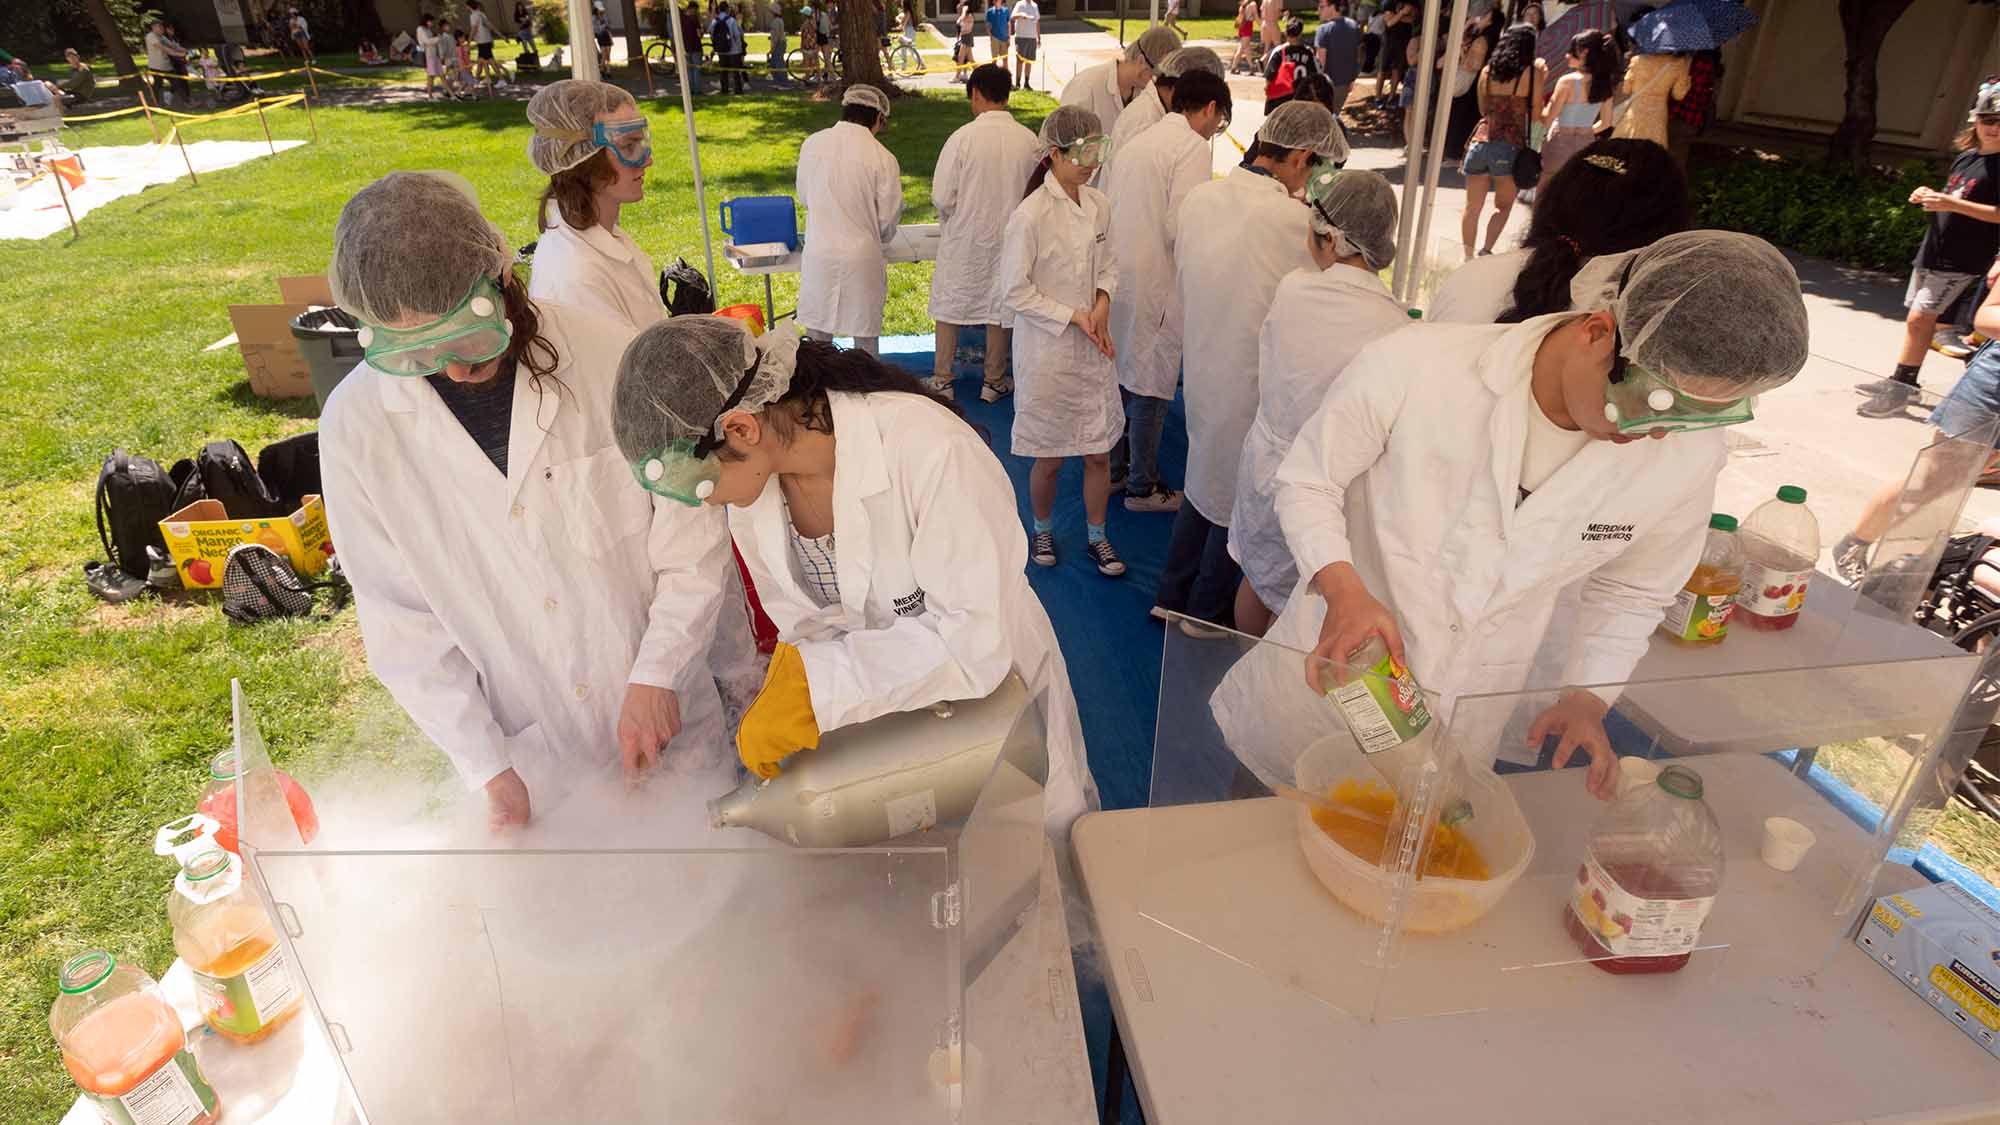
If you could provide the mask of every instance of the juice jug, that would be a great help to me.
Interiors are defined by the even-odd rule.
[[[1726,635],[1730,619],[1736,607],[1735,598],[1743,583],[1744,556],[1737,534],[1737,522],[1733,517],[1719,513],[1711,516],[1706,546],[1694,572],[1666,614],[1661,626],[1671,639],[1682,644],[1701,645],[1720,643]]]
[[[210,782],[205,786],[198,800],[197,811],[216,821],[215,841],[228,852],[239,852],[236,782],[238,771],[236,753],[233,749],[217,752],[210,761]],[[283,771],[273,769],[274,773],[298,829],[301,843],[310,844],[319,829],[316,812],[308,795],[298,782]]]
[[[1724,865],[1721,830],[1703,797],[1703,779],[1687,766],[1669,765],[1654,782],[1617,799],[1593,824],[1564,916],[1565,927],[1578,949],[1603,971],[1620,974],[1671,972],[1686,966],[1720,888]]]
[[[1349,656],[1338,674],[1339,681],[1328,693],[1366,759],[1402,795],[1416,779],[1414,775],[1432,755],[1439,732],[1420,688],[1409,669],[1394,661],[1380,636],[1373,635]],[[1473,815],[1472,805],[1458,795],[1457,754],[1439,755],[1445,786],[1438,804],[1441,824],[1453,824]]]
[[[1752,629],[1785,630],[1795,625],[1818,559],[1820,540],[1817,520],[1805,505],[1807,494],[1803,488],[1789,485],[1780,488],[1775,498],[1755,508],[1740,531],[1745,562],[1736,618]]]
[[[139,968],[119,964],[108,952],[92,951],[74,957],[62,967],[57,998],[50,1011],[49,1024],[69,1073],[107,1125],[208,1125],[218,1117],[219,1100],[190,1051],[177,1013],[162,996],[156,983]]]
[[[265,1038],[301,1010],[303,994],[262,901],[242,881],[242,860],[212,844],[185,859],[168,906],[176,951],[192,968],[198,1002],[205,1022],[218,1034],[242,1044]]]

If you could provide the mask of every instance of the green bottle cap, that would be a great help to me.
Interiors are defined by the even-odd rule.
[[[1777,498],[1784,502],[1795,504],[1803,504],[1807,498],[1807,491],[1799,486],[1791,485],[1781,486],[1777,493]]]
[[[1672,765],[1663,769],[1657,779],[1657,785],[1671,795],[1685,799],[1700,799],[1704,793],[1704,786],[1700,775],[1690,768],[1679,765]]]
[[[1409,319],[1418,320],[1422,318],[1423,314],[1421,309],[1415,308],[1411,308],[1407,310],[1407,315]]]
[[[1738,521],[1732,516],[1720,513],[1716,513],[1711,516],[1709,523],[1711,529],[1734,533],[1738,530]]]

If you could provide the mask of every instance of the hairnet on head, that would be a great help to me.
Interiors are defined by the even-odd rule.
[[[527,104],[526,115],[533,130],[527,145],[528,158],[540,172],[552,176],[582,163],[597,151],[592,126],[598,116],[627,108],[636,108],[636,102],[625,90],[607,83],[564,78],[540,89]]]
[[[1195,46],[1176,49],[1163,60],[1156,71],[1157,77],[1176,78],[1192,71],[1203,70],[1222,78],[1226,73],[1226,69],[1218,54],[1210,48]]]
[[[1397,229],[1397,200],[1393,189],[1385,178],[1374,171],[1323,169],[1309,179],[1306,193],[1314,231],[1336,237],[1336,252],[1343,257],[1360,254],[1371,268],[1381,269],[1395,258]]]
[[[1080,106],[1066,105],[1057,108],[1048,115],[1041,124],[1038,135],[1044,151],[1053,148],[1067,148],[1079,141],[1102,134],[1102,123],[1097,114]]]
[[[1269,145],[1292,150],[1306,149],[1337,163],[1347,160],[1349,151],[1344,133],[1332,112],[1324,106],[1314,102],[1292,101],[1282,104],[1266,117],[1256,133],[1256,140]]]
[[[433,320],[455,309],[480,277],[501,278],[510,268],[515,256],[498,227],[482,215],[469,182],[448,172],[393,172],[360,189],[343,208],[336,224],[328,277],[335,304],[365,321],[384,326]]]
[[[841,106],[858,105],[874,109],[885,118],[891,115],[889,99],[881,90],[873,86],[858,83],[848,87],[841,98]]]
[[[1180,50],[1182,41],[1178,33],[1164,26],[1158,26],[1147,29],[1127,47],[1124,58],[1128,61],[1143,62],[1157,71],[1168,57]]]
[[[668,318],[642,331],[626,348],[619,365],[613,400],[613,433],[625,460],[636,463],[676,440],[713,436],[724,412],[759,412],[782,397],[792,382],[800,339],[794,320],[786,317],[755,338],[741,320],[711,315],[682,315]]]
[[[1808,321],[1796,272],[1782,254],[1760,238],[1735,232],[1702,230],[1670,235],[1639,251],[1594,257],[1579,271],[1571,285],[1572,309],[1580,312],[1611,311],[1618,322],[1623,355],[1696,397],[1722,399],[1758,393],[1786,383],[1801,369],[1808,356]]]

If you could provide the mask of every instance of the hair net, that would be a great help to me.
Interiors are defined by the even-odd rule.
[[[1306,149],[1335,162],[1345,161],[1350,153],[1344,133],[1332,112],[1318,103],[1297,100],[1284,103],[1266,116],[1256,135],[1258,141],[1285,149]]]
[[[481,214],[471,184],[449,172],[393,172],[360,189],[342,209],[336,225],[328,278],[335,303],[370,324],[390,326],[413,319],[426,320],[442,317],[461,302],[479,277],[503,278],[515,257],[499,228]]]
[[[1220,77],[1226,76],[1226,69],[1218,54],[1210,48],[1196,46],[1180,48],[1167,55],[1156,70],[1157,77],[1176,78],[1195,70],[1206,71]]]
[[[1164,26],[1157,26],[1148,29],[1135,39],[1126,49],[1125,56],[1126,61],[1144,62],[1156,70],[1162,66],[1165,60],[1181,48],[1182,41],[1178,33]]]
[[[1097,114],[1080,106],[1066,105],[1055,109],[1043,120],[1038,134],[1044,150],[1052,148],[1066,148],[1079,141],[1102,134],[1102,123]]]
[[[1767,242],[1746,234],[1702,229],[1668,236],[1639,251],[1594,257],[1579,271],[1571,285],[1572,309],[1582,312],[1610,310],[1618,321],[1624,355],[1694,396],[1722,399],[1757,393],[1787,383],[1802,367],[1808,356],[1808,322],[1797,276],[1789,262]]]
[[[761,336],[754,337],[740,319],[710,315],[681,315],[661,321],[641,332],[627,347],[620,362],[613,396],[613,434],[625,459],[637,463],[676,439],[710,437],[732,395],[743,385],[743,391],[729,411],[758,412],[779,399],[792,383],[800,337],[792,318],[781,319]]]
[[[1336,237],[1336,251],[1341,257],[1360,254],[1371,268],[1381,269],[1395,258],[1397,229],[1397,200],[1393,189],[1385,178],[1373,171],[1324,169],[1311,177],[1306,191],[1314,231]]]
[[[598,116],[628,107],[637,108],[633,97],[620,87],[601,82],[565,79],[541,88],[526,105],[526,116],[533,130],[527,145],[529,159],[540,172],[551,176],[578,165],[595,153],[598,147],[592,139],[592,126]]]
[[[891,115],[889,100],[883,92],[874,86],[858,83],[848,87],[841,98],[841,106],[858,105],[874,109],[885,118]]]

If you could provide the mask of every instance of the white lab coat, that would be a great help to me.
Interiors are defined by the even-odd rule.
[[[1105,190],[1112,203],[1112,235],[1119,271],[1110,317],[1120,383],[1131,393],[1171,400],[1180,376],[1182,352],[1182,313],[1174,268],[1175,213],[1192,189],[1211,179],[1211,144],[1194,131],[1181,114],[1169,114],[1133,140],[1106,181]]]
[[[887,291],[885,247],[894,237],[903,207],[899,165],[894,157],[864,126],[843,121],[809,136],[800,148],[796,178],[797,200],[807,211],[796,319],[801,326],[839,336],[879,337]]]
[[[1104,136],[1111,136],[1126,104],[1118,79],[1118,58],[1085,67],[1075,74],[1065,86],[1060,97],[1060,105],[1083,107],[1098,116]]]
[[[1219,527],[1230,525],[1236,494],[1236,474],[1244,440],[1258,407],[1258,337],[1280,280],[1296,269],[1314,267],[1307,242],[1310,225],[1308,210],[1272,176],[1240,167],[1221,180],[1200,185],[1189,192],[1174,221],[1177,231],[1175,262],[1182,308],[1199,309],[1200,330],[1187,334],[1184,364],[1188,442],[1185,495],[1203,517]]]
[[[551,226],[538,237],[529,284],[529,296],[538,301],[553,301],[624,324],[636,333],[666,317],[652,260],[624,230],[595,225],[580,231],[569,226],[551,203],[547,218]]]
[[[1410,323],[1405,312],[1374,272],[1337,264],[1320,271],[1315,265],[1288,274],[1279,284],[1259,335],[1257,375],[1258,401],[1255,417],[1243,442],[1228,540],[1230,551],[1261,601],[1274,610],[1283,608],[1299,577],[1275,510],[1276,472],[1299,429],[1318,409],[1349,362],[1362,347]]]
[[[1528,250],[1517,250],[1506,253],[1472,258],[1448,274],[1432,300],[1424,318],[1428,322],[1443,323],[1492,324],[1513,305],[1513,287],[1529,256]]]
[[[983,112],[951,134],[939,155],[931,193],[939,214],[941,231],[928,308],[932,320],[957,325],[1002,324],[997,270],[1007,220],[1019,203],[1039,158],[1039,138],[1004,109]]]
[[[1106,131],[1112,142],[1110,150],[1099,172],[1098,183],[1108,186],[1111,168],[1122,150],[1146,130],[1163,118],[1167,112],[1154,83],[1148,82],[1119,113],[1116,125]]]
[[[575,777],[617,769],[616,721],[629,682],[677,690],[685,726],[663,756],[666,768],[727,789],[732,769],[708,656],[730,556],[721,515],[656,499],[638,487],[611,434],[611,392],[619,356],[633,332],[610,321],[551,303],[540,307],[542,332],[558,353],[558,368],[538,391],[526,370],[515,381],[507,476],[501,476],[425,379],[382,375],[363,363],[330,396],[321,422],[324,486],[330,530],[353,588],[369,666],[423,732],[451,758],[465,784],[476,789],[511,767],[518,772],[536,803],[545,805]]]
[[[1261,778],[1289,781],[1297,749],[1339,729],[1338,719],[1305,689],[1299,656],[1316,643],[1327,605],[1309,586],[1313,575],[1333,561],[1348,561],[1399,621],[1412,671],[1449,723],[1458,700],[1469,695],[1623,683],[1700,556],[1725,450],[1720,431],[1678,434],[1662,441],[1590,442],[1517,508],[1533,357],[1544,336],[1565,318],[1560,314],[1505,326],[1415,325],[1363,348],[1299,434],[1278,471],[1277,511],[1299,567],[1300,584],[1271,628],[1260,659],[1241,661],[1212,699],[1215,717],[1239,755]],[[1455,732],[1454,741],[1474,766],[1488,767],[1503,748],[1499,728],[1509,717],[1489,707],[1472,716],[1484,733]],[[1574,583],[1581,592],[1571,644],[1553,653],[1544,646],[1560,591]]]
[[[1087,184],[1079,188],[1078,201],[1072,201],[1052,175],[1015,210],[1007,225],[1001,269],[1006,311],[1012,326],[1016,394],[1011,453],[1027,457],[1061,457],[1108,452],[1123,432],[1123,412],[1114,365],[1070,318],[1075,309],[1089,311],[1099,290],[1112,295],[1116,284],[1108,198]]]
[[[968,425],[926,398],[890,392],[864,395],[837,392],[828,395],[838,448],[832,503],[840,603],[821,608],[794,574],[785,505],[775,477],[752,505],[729,509],[729,524],[781,639],[797,647],[805,665],[816,723],[824,731],[942,701],[984,697],[1014,670],[1034,694],[1046,725],[1050,761],[1045,810],[1047,828],[1057,833],[1098,803],[1067,672],[1052,625],[1025,577],[1026,543],[1012,486],[994,454]]]

